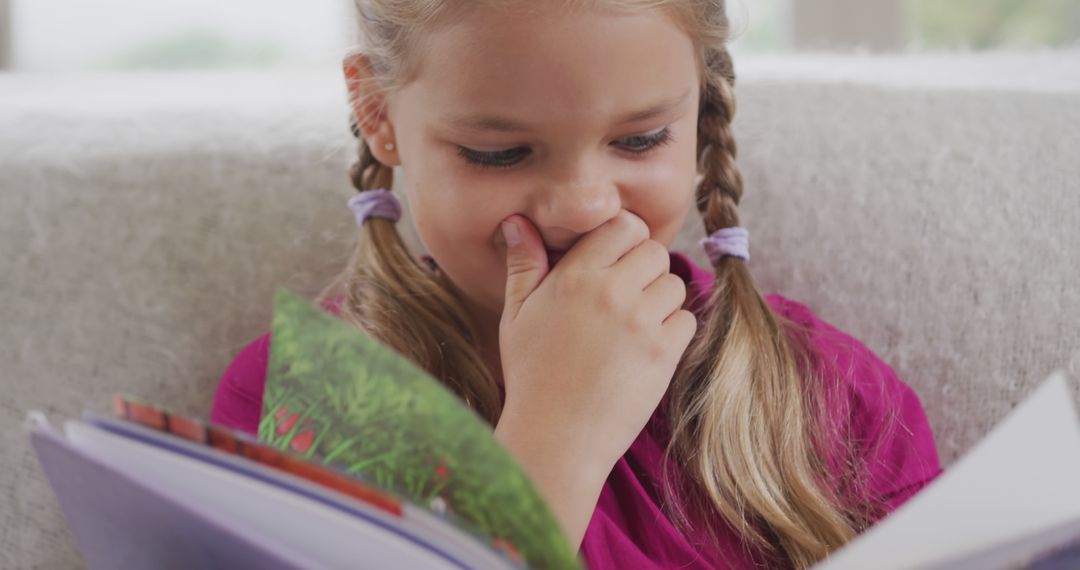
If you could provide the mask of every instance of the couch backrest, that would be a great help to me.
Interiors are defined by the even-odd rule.
[[[127,392],[193,415],[206,415],[217,379],[230,359],[245,343],[268,328],[272,293],[281,284],[310,296],[343,264],[357,232],[344,202],[352,193],[344,173],[355,149],[347,125],[343,89],[335,69],[320,72],[67,77],[0,75],[0,358],[3,363],[0,415],[0,495],[13,503],[0,509],[0,567],[67,567],[79,559],[19,424],[27,409],[40,408],[56,418],[77,416],[84,407],[104,411],[113,392]],[[761,288],[799,300],[876,351],[918,392],[928,412],[945,463],[953,461],[1055,367],[1080,368],[1080,86],[1031,81],[1015,89],[994,82],[951,84],[965,67],[936,81],[888,81],[890,65],[901,78],[911,64],[877,65],[868,57],[845,74],[824,60],[750,61],[740,66],[736,131],[746,188],[741,216],[751,232],[752,269]],[[705,261],[694,244],[703,230],[694,215],[676,246]],[[881,80],[860,80],[859,65]],[[808,75],[807,65],[835,72]]]

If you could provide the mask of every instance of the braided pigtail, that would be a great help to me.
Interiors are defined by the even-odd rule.
[[[410,254],[392,219],[372,217],[363,221],[360,236],[347,267],[321,296],[345,294],[340,313],[343,319],[385,343],[439,379],[492,425],[496,423],[501,410],[501,397],[495,379],[475,347],[475,329],[453,285],[432,267],[420,263]],[[354,187],[361,193],[393,188],[393,168],[380,162],[361,137],[354,120],[351,127],[359,142],[359,160],[350,167],[349,176]]]
[[[715,281],[708,312],[672,386],[669,417],[674,418],[668,452],[686,470],[698,497],[705,496],[724,520],[773,564],[804,569],[853,537],[853,526],[828,487],[824,460],[816,443],[819,403],[803,376],[806,372],[785,323],[774,313],[757,290],[744,260],[732,254],[714,259]],[[731,127],[735,111],[734,72],[730,56],[725,48],[707,48],[698,127],[699,171],[704,171],[695,197],[707,234],[739,226],[738,206],[743,193],[742,179],[735,162],[736,146]],[[713,530],[704,505],[697,505],[698,518]],[[688,525],[689,516],[681,511],[681,520]]]

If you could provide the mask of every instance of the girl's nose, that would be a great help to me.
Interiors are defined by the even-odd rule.
[[[577,177],[570,180],[555,181],[548,183],[546,188],[542,190],[534,217],[544,235],[561,241],[566,240],[572,241],[597,227],[617,214],[622,206],[622,201],[617,183],[606,177]]]

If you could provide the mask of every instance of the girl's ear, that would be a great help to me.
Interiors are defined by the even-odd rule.
[[[349,55],[342,61],[349,101],[361,136],[377,160],[386,166],[396,166],[400,164],[394,130],[387,111],[388,103],[384,94],[378,91],[370,64],[364,55]]]

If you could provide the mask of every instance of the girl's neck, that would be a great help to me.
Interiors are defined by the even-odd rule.
[[[487,365],[498,386],[503,386],[501,359],[499,343],[499,327],[500,319],[497,315],[493,317],[484,310],[475,310],[469,306],[470,313],[473,317],[477,335],[477,346],[480,356]]]
[[[480,358],[486,363],[498,386],[503,386],[501,359],[499,345],[499,330],[501,318],[501,314],[494,313],[487,308],[474,303],[461,293],[430,258],[426,260],[438,280],[454,292],[462,302],[472,321],[476,335],[476,344]]]

